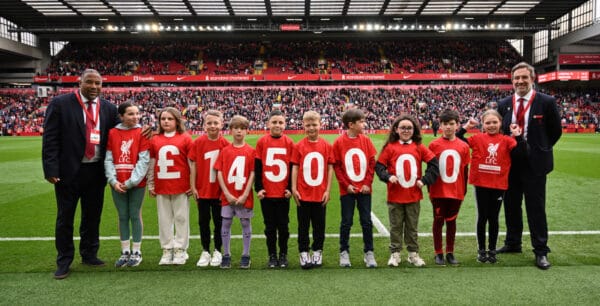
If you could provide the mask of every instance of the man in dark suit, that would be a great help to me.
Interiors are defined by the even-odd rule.
[[[96,70],[88,69],[82,73],[79,90],[55,97],[47,107],[45,118],[42,149],[43,169],[46,180],[54,185],[57,204],[57,215],[55,232],[57,255],[57,269],[53,278],[62,279],[69,275],[70,266],[74,258],[73,230],[75,213],[78,202],[81,198],[80,244],[79,249],[83,264],[94,266],[104,266],[104,262],[97,257],[99,245],[99,227],[102,210],[106,180],[103,164],[109,132],[119,121],[116,106],[104,99],[99,98],[102,85],[102,78]]]
[[[509,126],[514,123],[520,125],[527,144],[527,150],[525,156],[513,159],[509,176],[509,188],[505,194],[504,207],[506,222],[507,234],[504,246],[496,251],[500,253],[520,253],[523,227],[521,203],[524,196],[528,223],[534,253],[536,257],[536,266],[543,270],[548,269],[551,265],[546,255],[550,250],[547,245],[548,232],[545,208],[546,192],[546,177],[553,169],[553,147],[562,135],[559,111],[554,97],[537,92],[533,88],[535,77],[534,68],[523,61],[512,68],[512,82],[515,94],[500,101],[498,110],[503,117],[503,129],[505,134],[509,134]]]

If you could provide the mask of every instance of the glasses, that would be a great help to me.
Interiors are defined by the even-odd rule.
[[[404,131],[412,131],[413,129],[413,127],[411,126],[399,126],[398,129]]]

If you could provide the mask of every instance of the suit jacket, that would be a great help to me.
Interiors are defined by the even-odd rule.
[[[54,177],[58,177],[66,182],[70,182],[76,175],[80,167],[84,155],[86,142],[84,116],[82,108],[77,99],[75,93],[70,93],[58,96],[52,99],[46,110],[42,143],[42,158],[44,174],[45,178]],[[100,160],[103,161],[105,157],[109,130],[115,126],[119,121],[118,114],[116,106],[104,99],[100,99],[100,132],[101,136],[100,151]],[[105,184],[106,177],[98,179],[104,179]]]
[[[524,161],[513,163],[514,166],[529,166],[535,175],[545,175],[549,173],[553,170],[553,146],[558,141],[562,134],[562,130],[559,111],[554,97],[536,91],[535,97],[530,107],[529,111],[526,143],[527,145],[526,157]],[[510,125],[512,121],[513,107],[513,95],[512,95],[501,100],[498,107],[499,112],[503,117],[502,127],[504,134],[510,135]]]

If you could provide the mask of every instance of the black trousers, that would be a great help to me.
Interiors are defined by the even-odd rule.
[[[221,251],[222,246],[221,229],[222,225],[221,208],[221,199],[197,199],[198,216],[199,216],[198,220],[202,247],[204,251],[210,252],[211,233],[210,224],[211,218],[213,221],[214,228],[213,233],[215,250]]]
[[[310,243],[309,232],[310,226],[312,222],[313,234],[313,240],[312,249],[313,251],[322,250],[323,248],[325,236],[325,227],[326,207],[319,202],[310,202],[300,201],[300,206],[297,206],[298,232],[298,246],[299,252],[308,252]]]
[[[81,237],[79,248],[80,254],[83,260],[96,258],[99,247],[99,227],[103,205],[104,193],[106,182],[106,178],[104,174],[104,167],[102,162],[96,162],[94,163],[83,163],[80,168],[74,179],[70,182],[61,181],[55,184],[55,194],[57,202],[57,213],[55,233],[55,245],[58,253],[56,262],[58,266],[70,265],[74,258],[74,244],[73,240],[74,222],[74,218],[78,201],[81,200],[81,219],[79,231]]]
[[[507,190],[504,202],[504,209],[506,220],[507,233],[505,245],[512,247],[521,247],[522,242],[523,222],[523,217],[521,204],[524,197],[530,235],[534,253],[539,256],[545,256],[550,250],[547,245],[548,237],[548,232],[545,208],[546,190],[546,175],[535,176],[527,167],[518,167],[512,166],[509,176],[509,189]]]
[[[277,254],[277,244],[279,244],[280,253],[287,254],[288,252],[289,228],[289,217],[290,199],[284,198],[265,198],[261,200],[261,207],[265,228],[264,233],[266,237],[266,241],[269,255]]]

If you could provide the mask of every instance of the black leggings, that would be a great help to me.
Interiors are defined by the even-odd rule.
[[[489,224],[488,234],[489,236],[489,241],[488,250],[495,250],[498,237],[499,227],[499,214],[505,190],[494,189],[475,186],[475,195],[478,214],[477,219],[477,238],[479,250],[486,250],[486,223]]]

